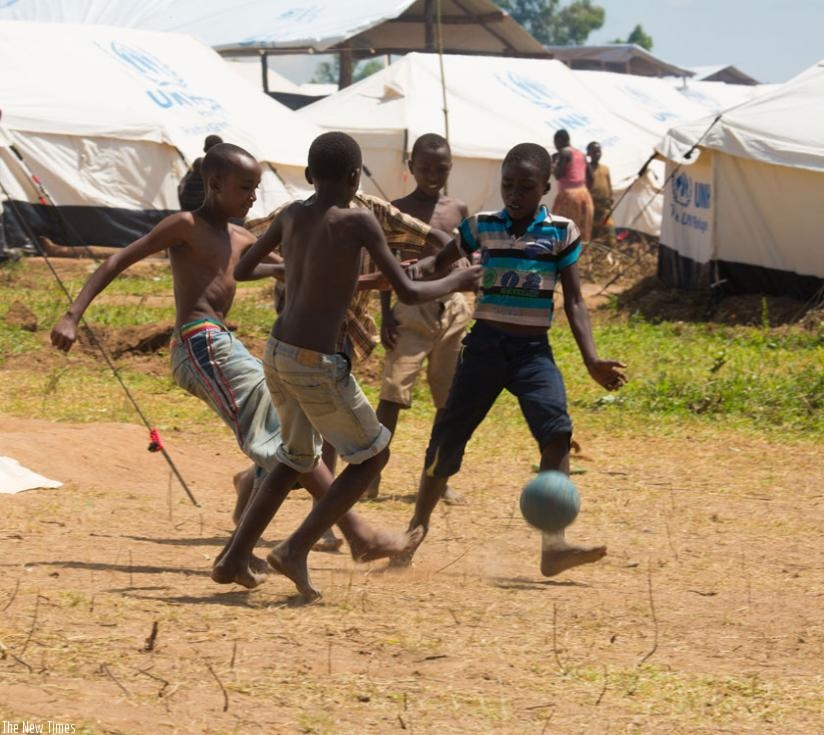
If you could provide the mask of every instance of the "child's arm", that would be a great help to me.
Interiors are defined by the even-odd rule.
[[[412,280],[419,280],[429,278],[443,273],[449,269],[451,265],[461,258],[467,256],[462,251],[455,238],[451,238],[447,244],[435,254],[421,259],[407,269],[407,273]]]
[[[284,279],[285,268],[282,257],[280,263],[264,262],[281,256],[275,256],[273,251],[281,244],[283,231],[282,220],[282,215],[280,211],[273,220],[266,231],[241,257],[234,270],[234,278],[238,281],[256,280],[267,277],[277,277],[280,281]]]
[[[598,357],[592,333],[588,311],[582,295],[577,264],[574,263],[560,272],[564,301],[564,310],[585,364],[591,377],[607,390],[616,390],[626,383],[627,379],[623,370],[626,366],[620,362],[609,360],[603,360]]]
[[[53,328],[51,334],[51,341],[54,346],[67,353],[77,339],[77,326],[85,311],[97,295],[107,287],[115,277],[135,263],[151,255],[169,248],[183,241],[187,230],[192,227],[191,214],[179,213],[165,218],[148,233],[105,260],[89,278],[69,308]]]
[[[373,216],[369,215],[359,219],[361,244],[368,250],[377,268],[384,274],[400,300],[405,303],[417,303],[434,299],[454,291],[473,290],[479,286],[481,270],[479,266],[458,270],[441,279],[429,281],[414,281],[409,278],[390,250],[379,224]],[[434,257],[436,261],[440,260],[444,250]]]

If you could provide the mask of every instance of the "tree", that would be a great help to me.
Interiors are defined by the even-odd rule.
[[[522,25],[540,42],[547,45],[583,45],[591,32],[602,27],[605,19],[605,11],[603,7],[592,4],[591,0],[576,0],[561,8],[559,0],[496,0],[496,4],[511,15],[516,21]]]
[[[641,25],[638,23],[629,35],[626,40],[622,39],[616,39],[611,43],[622,44],[626,43],[638,45],[648,51],[651,51],[653,47],[653,41],[652,37],[645,33]]]
[[[339,80],[340,63],[339,58],[336,54],[331,61],[326,61],[320,62],[316,68],[311,81],[312,83],[331,84],[337,84]],[[357,64],[353,74],[353,82],[359,81],[379,71],[384,68],[383,61],[376,59],[372,59]]]

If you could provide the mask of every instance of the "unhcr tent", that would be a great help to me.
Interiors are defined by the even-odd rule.
[[[444,55],[442,78],[438,55],[411,53],[382,71],[301,110],[299,114],[324,128],[346,130],[360,142],[373,179],[363,181],[367,191],[394,199],[414,188],[406,162],[416,137],[428,132],[446,133],[452,148],[454,165],[449,184],[450,192],[466,201],[471,211],[498,208],[500,165],[507,151],[518,142],[538,142],[553,151],[553,133],[562,128],[569,130],[573,145],[582,149],[592,140],[600,141],[617,193],[634,184],[615,214],[616,223],[653,234],[660,232],[661,196],[656,192],[663,181],[663,169],[655,180],[651,171],[638,183],[637,174],[673,121],[703,115],[703,109],[682,98],[666,81],[604,72],[573,72],[560,61]]]
[[[795,78],[769,92],[724,113],[714,124],[712,116],[672,128],[657,148],[666,159],[669,182],[665,194],[659,272],[671,285],[687,288],[702,288],[716,282],[738,292],[761,292],[808,297],[824,286],[824,208],[820,205],[824,187],[824,130],[820,122],[824,116],[824,62],[820,62]],[[698,142],[698,147],[688,160],[683,156]]]
[[[63,243],[122,245],[142,234],[159,219],[178,208],[176,187],[187,166],[202,153],[203,138],[211,132],[243,147],[264,163],[265,174],[253,214],[261,214],[306,189],[303,174],[309,144],[319,130],[238,77],[213,50],[188,36],[94,26],[0,21],[0,162],[0,199],[5,200],[0,223],[0,247],[22,245],[25,233],[22,219],[35,231]],[[32,177],[37,177],[58,208],[43,202]]]
[[[227,56],[275,53],[351,52],[359,56],[403,52],[424,48],[427,15],[433,21],[438,13],[432,0],[359,0],[347,3],[339,0],[245,0],[238,2],[227,0],[66,0],[59,1],[0,0],[0,19],[97,24],[190,34]],[[490,0],[441,0],[439,4],[444,50],[457,53],[473,53],[548,56],[548,52],[519,24]]]

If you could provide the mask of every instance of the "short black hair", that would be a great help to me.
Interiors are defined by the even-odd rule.
[[[559,129],[554,136],[554,141],[558,144],[559,142],[562,147],[569,146],[570,144],[570,137],[569,132],[565,129]]]
[[[205,137],[203,149],[204,153],[208,152],[212,147],[216,145],[224,142],[222,138],[219,135],[211,134]]]
[[[504,159],[503,165],[514,162],[524,162],[532,164],[536,166],[544,180],[549,181],[551,170],[551,158],[549,153],[543,146],[532,143],[521,143],[509,150]]]
[[[346,178],[353,171],[360,168],[362,164],[362,156],[360,148],[356,141],[350,136],[343,132],[336,131],[321,134],[311,144],[308,155],[308,169],[314,180],[340,181]]]
[[[246,158],[255,162],[255,158],[246,150],[236,145],[227,143],[218,143],[209,149],[203,159],[201,165],[201,175],[206,183],[211,176],[222,176],[237,165],[237,158]]]
[[[410,158],[414,160],[417,155],[424,151],[436,151],[445,148],[451,159],[451,149],[448,140],[444,137],[438,134],[432,133],[426,133],[417,138],[411,150]]]
[[[592,141],[587,144],[586,149],[587,150],[588,150],[593,147],[601,147],[601,144],[597,141]]]

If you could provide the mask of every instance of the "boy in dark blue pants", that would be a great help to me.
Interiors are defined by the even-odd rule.
[[[540,469],[569,472],[569,453],[572,430],[562,376],[554,362],[547,335],[553,317],[553,293],[556,282],[561,280],[566,314],[588,372],[594,380],[608,390],[616,390],[626,382],[623,363],[598,358],[588,314],[581,292],[577,264],[581,249],[580,233],[572,220],[551,215],[540,201],[549,189],[551,162],[548,152],[537,144],[523,143],[510,150],[502,165],[501,192],[505,207],[500,212],[475,214],[460,223],[459,237],[436,255],[419,263],[416,278],[437,273],[462,256],[480,252],[483,271],[481,291],[476,301],[475,325],[465,340],[446,406],[433,426],[410,530],[421,526],[425,535],[433,511],[451,475],[459,470],[466,444],[504,388],[517,396],[524,416],[541,450]],[[540,571],[548,577],[575,566],[600,560],[607,552],[604,546],[583,547],[568,544],[563,533],[544,534]],[[409,565],[416,546],[392,558],[393,566]]]

